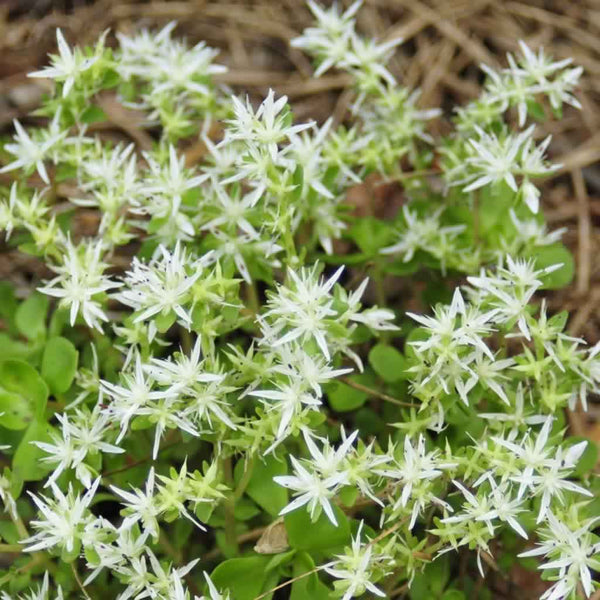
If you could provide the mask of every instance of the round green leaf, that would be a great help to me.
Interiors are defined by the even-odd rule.
[[[27,427],[34,417],[43,420],[48,394],[48,389],[45,383],[36,370],[27,363],[20,360],[5,360],[0,363],[0,411],[5,413],[0,419],[0,425],[14,429],[23,429]]]
[[[419,261],[413,258],[412,260],[405,262],[401,259],[396,259],[390,262],[386,262],[383,267],[383,272],[400,277],[405,277],[414,273],[419,269]]]
[[[40,461],[42,457],[47,456],[45,452],[31,442],[35,441],[46,442],[52,441],[49,434],[51,428],[47,423],[39,421],[33,421],[27,430],[14,454],[12,463],[13,473],[24,481],[35,481],[43,479],[53,467]]]
[[[441,595],[448,581],[450,574],[450,558],[446,555],[442,555],[426,565],[424,571],[416,575],[410,589],[410,598],[413,600],[420,600],[423,598],[439,598]]]
[[[338,524],[336,528],[323,512],[316,521],[312,522],[310,515],[304,507],[287,514],[284,519],[289,542],[292,547],[299,550],[320,550],[340,547],[350,543],[351,534],[348,520],[344,513],[337,507],[333,505],[333,510]]]
[[[311,556],[306,552],[299,552],[295,558],[293,566],[293,577],[299,579],[293,583],[291,590],[290,600],[304,600],[308,598],[312,600],[329,600],[329,588],[321,582],[316,572],[312,572],[315,568],[315,564]],[[311,572],[311,574],[303,577],[301,575]]]
[[[27,345],[21,342],[15,340],[7,334],[3,332],[0,332],[0,361],[9,358],[26,358],[31,352],[31,348]]]
[[[15,314],[15,323],[17,328],[22,335],[29,339],[35,339],[44,335],[46,328],[46,317],[48,309],[48,297],[39,293],[35,292],[19,305]]]
[[[16,393],[12,393],[7,391],[0,391],[0,425],[8,429],[15,430],[25,429],[34,419],[34,407],[26,398]]]
[[[369,362],[378,375],[387,383],[392,383],[406,378],[406,360],[402,353],[395,348],[391,346],[383,344],[378,344],[371,349],[368,356]]]
[[[13,286],[7,282],[0,282],[0,316],[9,323],[13,323],[14,316],[18,307],[18,303],[14,293]]]
[[[357,245],[364,254],[371,255],[377,254],[379,249],[392,242],[395,236],[393,228],[386,222],[369,216],[365,216],[358,220],[349,230],[347,234]]]
[[[94,105],[91,105],[86,108],[81,116],[81,120],[83,123],[90,124],[100,122],[107,120],[105,112],[98,106]]]
[[[562,244],[551,244],[553,245],[544,246],[536,249],[532,255],[535,260],[536,269],[541,269],[560,264],[563,265],[555,271],[540,278],[543,283],[543,289],[557,289],[562,288],[570,284],[573,279],[575,271],[575,263],[572,255],[566,247]]]
[[[78,353],[73,344],[68,339],[61,337],[56,337],[49,340],[44,349],[42,360],[41,373],[53,394],[59,394],[65,393],[69,389],[76,374],[78,358]]]
[[[241,521],[245,521],[250,519],[261,513],[260,508],[250,500],[246,498],[241,498],[236,501],[234,513],[236,520]]]
[[[288,493],[286,489],[278,485],[274,482],[273,477],[287,474],[287,465],[285,461],[281,460],[277,460],[274,456],[270,455],[263,460],[257,459],[253,467],[252,476],[246,488],[246,494],[260,506],[270,514],[276,516],[288,504]],[[236,483],[240,480],[243,475],[245,465],[245,461],[238,461],[234,472]]]
[[[343,412],[352,411],[363,406],[369,396],[366,392],[353,388],[342,382],[338,381],[333,381],[325,387],[330,406],[335,412]]]
[[[347,485],[342,488],[338,494],[338,496],[345,507],[352,507],[358,498],[359,496],[359,490],[356,486]]]
[[[156,316],[154,321],[159,332],[164,333],[175,323],[177,316],[173,311],[169,311],[167,314],[160,313]]]
[[[249,557],[229,559],[219,564],[211,574],[211,578],[213,582],[218,589],[228,589],[236,600],[252,600],[258,596],[262,590],[267,575],[266,566],[271,557],[257,556],[249,556]]]

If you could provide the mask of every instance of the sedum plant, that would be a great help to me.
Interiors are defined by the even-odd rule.
[[[115,49],[102,37],[93,48],[70,48],[59,29],[50,65],[30,76],[54,80],[54,89],[37,112],[45,124],[27,128],[15,120],[15,135],[3,143],[0,225],[8,246],[46,265],[46,274],[24,290],[1,283],[0,428],[3,455],[0,587],[3,599],[97,598],[218,599],[395,597],[408,593],[412,599],[493,597],[478,580],[495,571],[508,578],[513,567],[541,570],[547,600],[593,595],[592,571],[600,570],[594,444],[568,434],[566,410],[587,409],[588,397],[600,391],[600,348],[568,334],[566,313],[549,314],[541,292],[569,284],[573,260],[560,241],[562,231],[548,231],[539,204],[538,179],[558,168],[545,156],[551,139],[538,140],[534,121],[560,116],[564,104],[579,107],[574,92],[582,70],[521,45],[501,72],[482,66],[486,79],[480,98],[454,112],[452,133],[434,140],[427,125],[440,111],[419,107],[419,95],[396,81],[387,64],[400,40],[385,42],[362,37],[354,27],[359,0],[344,12],[308,1],[316,22],[291,43],[314,58],[317,77],[334,67],[352,76],[354,97],[345,122],[296,123],[286,99],[271,90],[258,106],[218,84],[217,51],[201,43],[193,47],[174,37],[174,22],[159,31],[118,36]],[[353,215],[345,193],[369,176],[402,192],[402,207],[392,219]],[[112,95],[141,122],[130,144],[103,134],[105,96]]]

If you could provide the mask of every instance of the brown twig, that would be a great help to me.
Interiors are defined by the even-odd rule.
[[[578,213],[578,254],[577,277],[577,292],[582,295],[586,294],[589,290],[590,286],[591,268],[591,225],[590,218],[589,199],[583,178],[581,168],[572,171],[571,175],[577,201]]]
[[[379,398],[387,402],[400,406],[412,408],[418,406],[415,404],[401,401],[389,395],[354,381],[346,377],[343,377],[339,379],[351,388],[367,393],[372,396]]]

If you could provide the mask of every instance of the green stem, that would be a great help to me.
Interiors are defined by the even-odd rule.
[[[159,545],[164,549],[165,553],[171,557],[176,565],[181,564],[182,560],[181,552],[179,551],[172,545],[164,531],[161,530],[159,538]]]
[[[244,493],[250,481],[252,476],[256,458],[255,459],[255,454],[248,459],[245,470],[236,488],[234,493],[234,497],[236,501],[240,499]]]
[[[46,569],[53,574],[56,570],[54,563],[50,561],[49,556],[44,552],[35,552],[30,561],[16,569],[8,572],[4,577],[0,578],[0,589],[3,589],[4,584],[8,583],[14,579],[15,573],[22,574],[26,573],[38,566],[44,565]]]
[[[229,487],[231,491],[227,496],[224,502],[225,520],[225,539],[228,547],[237,555],[239,551],[239,547],[235,530],[236,526],[235,513],[235,502],[236,498],[233,489],[234,482],[233,477],[232,460],[230,456],[222,460],[223,475],[225,484]]]
[[[477,192],[474,196],[473,205],[473,225],[474,241],[477,246],[480,242],[480,209],[479,196]]]
[[[255,316],[260,312],[260,304],[256,284],[253,280],[251,284],[246,284],[248,308],[249,308]]]
[[[192,343],[191,336],[189,331],[183,327],[180,328],[180,333],[181,347],[183,351],[188,356],[191,352],[192,347]]]
[[[296,246],[292,230],[292,214],[291,206],[282,207],[288,216],[282,232],[282,240],[286,254],[287,264],[289,265],[294,263],[298,257]]]
[[[375,285],[375,290],[376,300],[379,307],[383,308],[387,306],[386,294],[384,284],[384,275],[379,264],[375,269],[373,278]]]
[[[12,515],[12,511],[8,511],[15,526],[22,540],[30,537],[27,528],[24,523],[20,516],[16,513]]]
[[[0,544],[0,554],[5,553],[20,553],[23,551],[23,547],[19,544]]]
[[[91,599],[84,586],[80,578],[76,567],[74,562],[72,563],[71,564],[71,568],[76,581],[86,600],[91,600]]]

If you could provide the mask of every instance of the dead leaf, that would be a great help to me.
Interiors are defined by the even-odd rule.
[[[272,523],[263,533],[254,547],[255,552],[262,554],[276,554],[284,552],[289,548],[289,544],[284,522],[282,518],[280,518]]]

